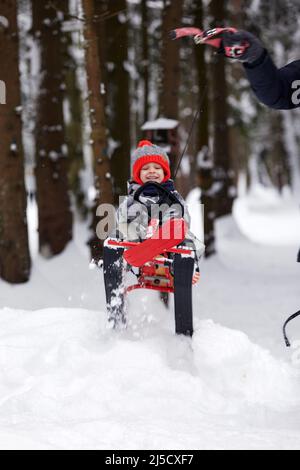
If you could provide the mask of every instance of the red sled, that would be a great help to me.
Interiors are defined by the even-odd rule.
[[[174,247],[168,250],[166,248],[162,253],[155,256],[140,267],[134,268],[127,263],[127,268],[133,272],[137,280],[135,284],[125,287],[123,292],[120,296],[116,308],[110,308],[110,312],[109,317],[113,320],[113,324],[126,323],[126,308],[124,311],[125,299],[126,295],[130,292],[137,289],[148,289],[158,291],[163,299],[170,294],[174,293],[174,306],[175,328],[176,334],[181,334],[192,337],[193,331],[192,287],[198,281],[200,276],[198,267],[195,271],[195,262],[192,250],[182,247]],[[106,245],[116,246],[117,250],[126,248],[124,256],[132,249],[139,248],[146,242],[137,243],[114,240],[108,240]],[[114,250],[109,250],[114,255]]]
[[[200,278],[199,267],[196,268],[194,249],[186,246],[185,237],[187,230],[187,226],[183,218],[169,220],[158,228],[158,219],[152,219],[148,227],[147,238],[139,243],[108,238],[104,247],[104,278],[106,294],[106,302],[109,320],[115,328],[118,324],[126,324],[126,294],[136,289],[149,289],[159,291],[163,298],[170,293],[174,293],[174,304],[175,330],[177,334],[192,336],[193,330],[192,287]],[[151,183],[165,199],[159,203],[167,202],[171,204],[180,202],[173,195],[158,184]],[[124,282],[123,271],[130,271],[136,276],[137,282],[129,286]],[[140,194],[137,190],[135,197],[138,201]],[[144,190],[147,183],[140,190]],[[121,262],[122,258],[127,262]]]
[[[142,242],[121,241],[113,239],[107,241],[107,245],[123,248],[125,248],[123,257],[130,266],[140,268],[137,277],[137,283],[126,288],[126,292],[142,288],[156,290],[165,293],[174,293],[174,272],[172,269],[173,260],[175,254],[185,257],[189,257],[193,259],[193,251],[186,247],[178,247],[185,237],[187,229],[186,222],[182,219],[171,219],[158,229],[152,237]],[[196,284],[200,278],[199,270],[194,270],[192,281],[192,285]]]
[[[184,219],[170,219],[157,229],[150,238],[146,239],[138,245],[129,249],[124,253],[124,257],[131,266],[137,267],[141,267],[148,261],[167,250],[172,248],[184,240],[187,230],[187,225]]]

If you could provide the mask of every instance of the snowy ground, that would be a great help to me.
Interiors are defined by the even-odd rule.
[[[98,269],[90,269],[86,250],[82,241],[86,235],[84,227],[78,225],[75,240],[63,255],[47,262],[35,255],[32,279],[28,285],[13,287],[0,281],[0,332],[0,449],[300,449],[300,319],[288,326],[293,348],[287,350],[282,339],[281,329],[284,319],[300,307],[299,281],[300,267],[295,261],[299,240],[300,226],[299,207],[287,196],[281,201],[272,193],[256,189],[249,197],[237,200],[233,219],[224,219],[218,223],[218,256],[202,263],[201,282],[194,290],[195,333],[192,340],[175,336],[172,308],[166,310],[153,292],[138,291],[130,294],[130,322],[127,330],[117,332],[107,329],[102,274]],[[31,241],[33,253],[36,249],[36,238],[33,234]],[[30,217],[34,225],[34,207],[30,207]]]

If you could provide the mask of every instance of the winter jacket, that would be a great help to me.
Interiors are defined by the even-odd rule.
[[[277,109],[290,109],[300,107],[300,60],[294,61],[282,68],[278,69],[274,64],[267,51],[265,51],[262,57],[252,64],[244,64],[244,67],[252,88],[258,99],[267,106]]]
[[[117,210],[116,225],[116,232],[117,236],[132,241],[145,239],[152,210],[154,205],[158,202],[159,198],[156,193],[152,191],[144,192],[140,195],[140,200],[142,204],[135,200],[134,196],[136,192],[141,186],[134,182],[128,182],[128,196],[122,202]],[[181,195],[175,190],[173,181],[169,180],[161,185],[169,190],[178,200],[179,204],[174,204],[170,207],[166,206],[162,214],[162,223],[172,218],[184,218],[189,228],[191,220],[187,205]],[[198,260],[202,255],[205,248],[203,243],[195,237],[195,236],[189,229],[186,235],[185,244],[195,250]]]

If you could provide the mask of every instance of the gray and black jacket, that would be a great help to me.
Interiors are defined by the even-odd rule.
[[[132,241],[140,241],[146,238],[147,231],[149,222],[151,218],[155,217],[155,205],[159,202],[159,197],[155,191],[149,188],[140,194],[139,202],[134,198],[136,191],[142,186],[134,182],[128,182],[128,194],[121,203],[117,211],[116,222],[116,229],[115,234],[120,238]],[[170,191],[170,192],[179,202],[169,206],[165,205],[160,207],[163,209],[160,213],[160,220],[163,223],[172,218],[184,218],[189,228],[190,228],[191,219],[186,202],[180,194],[175,190],[173,181],[169,180],[161,185]],[[203,243],[188,229],[185,240],[182,244],[189,246],[195,251],[198,259],[202,256],[205,248]]]

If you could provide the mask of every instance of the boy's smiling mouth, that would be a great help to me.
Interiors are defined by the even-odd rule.
[[[155,180],[159,179],[159,176],[155,175],[156,176],[147,176],[146,179],[149,180]]]

